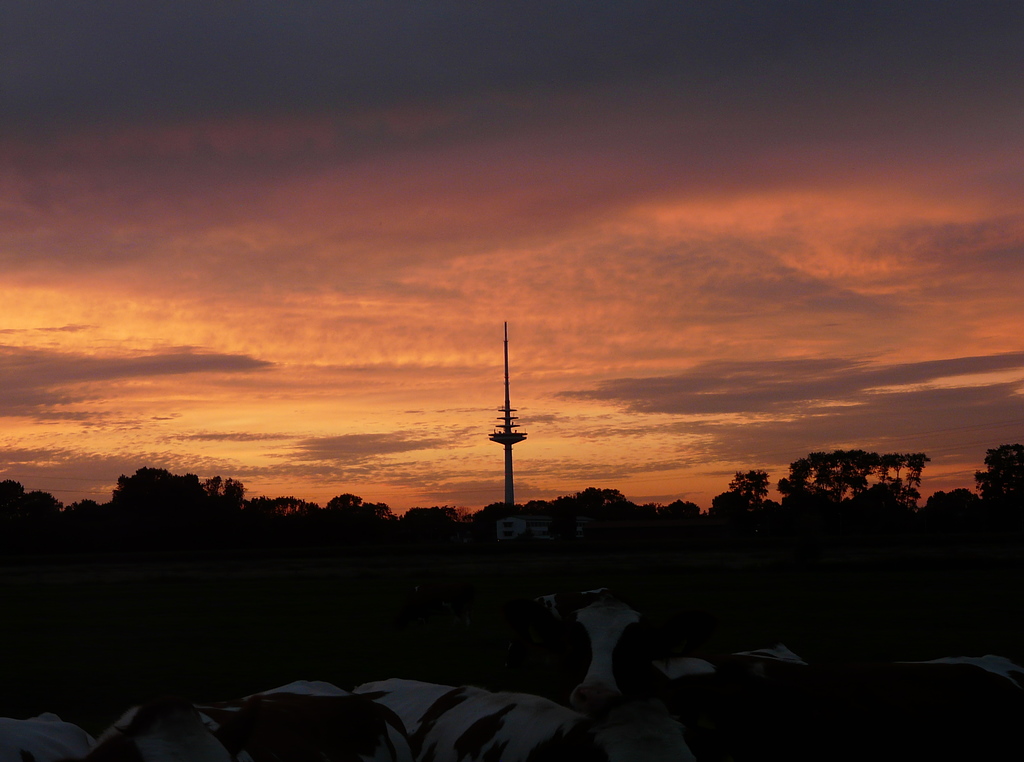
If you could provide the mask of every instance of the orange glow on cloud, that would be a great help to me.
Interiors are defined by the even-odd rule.
[[[510,321],[513,399],[530,439],[516,448],[519,497],[550,497],[593,486],[616,487],[635,500],[691,499],[707,507],[738,469],[767,468],[776,481],[789,463],[815,449],[851,446],[935,452],[924,490],[973,485],[962,476],[981,466],[985,448],[1020,439],[1022,373],[1013,353],[1022,352],[1024,212],[1009,180],[1024,153],[972,144],[953,165],[942,158],[950,135],[874,142],[867,132],[788,134],[789,118],[765,116],[755,129],[641,96],[588,92],[530,98],[514,94],[303,112],[103,121],[41,136],[0,136],[0,252],[6,271],[0,290],[0,351],[16,392],[0,408],[0,444],[9,455],[0,475],[70,500],[107,497],[118,475],[146,465],[242,479],[252,494],[286,494],[323,502],[345,491],[401,509],[432,504],[484,505],[501,498],[501,452],[487,437],[501,399],[501,323]],[[490,109],[500,116],[474,133],[474,117]]]

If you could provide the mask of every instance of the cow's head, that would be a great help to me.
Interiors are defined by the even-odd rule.
[[[520,637],[557,655],[563,664],[569,686],[568,699],[572,707],[586,714],[598,715],[622,697],[644,698],[654,695],[666,678],[651,662],[686,653],[700,645],[710,634],[714,626],[714,618],[702,612],[686,612],[678,614],[661,624],[656,624],[629,605],[611,595],[605,595],[560,619],[536,600],[517,599],[506,604],[504,610],[507,621]]]

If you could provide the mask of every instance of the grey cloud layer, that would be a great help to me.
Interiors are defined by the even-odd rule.
[[[763,362],[714,362],[703,364],[684,374],[663,377],[618,379],[605,382],[593,390],[562,392],[560,397],[599,400],[617,403],[634,412],[696,415],[743,413],[771,413],[788,411],[796,404],[817,406],[835,402],[856,402],[884,387],[923,385],[951,377],[1024,369],[1024,352],[978,357],[955,358],[946,360],[881,366],[841,359],[767,361]]]
[[[92,393],[82,390],[79,386],[127,379],[201,373],[235,373],[256,371],[271,367],[270,363],[243,355],[198,352],[190,348],[180,348],[166,352],[130,357],[103,357],[20,347],[0,346],[0,376],[4,383],[4,394],[0,404],[0,416],[31,414],[46,406],[72,402],[91,397]]]
[[[84,3],[68,0],[13,0],[5,4],[0,44],[0,91],[4,92],[6,119],[25,120],[134,115],[340,109],[477,94],[576,89],[670,77],[682,88],[685,99],[711,102],[743,93],[743,97],[813,97],[816,102],[878,88],[908,96],[926,84],[933,90],[1013,87],[988,75],[1002,71],[1008,80],[1021,70],[1022,6],[1013,2],[862,2],[843,4],[808,2],[749,3],[659,2],[531,2],[508,4],[458,2],[146,3],[119,1]]]
[[[307,439],[297,443],[295,456],[300,460],[359,462],[381,456],[418,450],[433,449],[443,445],[444,441],[437,438],[424,438],[401,432],[384,434],[355,434],[313,438]]]
[[[844,360],[707,363],[675,377],[612,380],[591,391],[563,393],[567,397],[609,401],[637,414],[663,413],[687,417],[662,423],[662,432],[689,437],[679,459],[692,463],[736,463],[738,468],[768,468],[776,479],[786,465],[812,451],[854,447],[877,451],[923,451],[931,457],[933,469],[941,464],[974,464],[966,473],[952,473],[939,483],[930,477],[929,490],[971,486],[972,469],[981,468],[986,449],[1020,440],[1024,422],[1024,352],[882,366]],[[947,379],[1003,372],[1018,376],[1018,380],[973,380],[974,385],[954,386]]]
[[[826,409],[802,410],[796,405],[791,416],[755,422],[738,422],[729,420],[685,422],[673,427],[678,431],[702,437],[699,452],[706,462],[735,463],[737,468],[769,468],[774,479],[784,475],[782,468],[811,451],[855,447],[880,452],[923,451],[932,459],[926,474],[927,490],[973,486],[972,471],[982,468],[986,450],[1005,444],[1021,441],[1024,428],[1024,403],[1019,384],[995,384],[964,389],[926,389],[901,393],[864,395],[856,405]],[[941,467],[950,474],[940,479],[934,474]],[[936,409],[944,412],[943,418],[936,418]],[[950,472],[951,464],[963,472]]]

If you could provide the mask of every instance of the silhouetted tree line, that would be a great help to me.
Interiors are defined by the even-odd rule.
[[[496,541],[495,524],[498,520],[512,516],[549,516],[552,520],[548,533],[556,539],[571,540],[576,538],[577,518],[584,517],[597,521],[634,521],[690,518],[699,519],[701,512],[699,506],[691,502],[678,500],[667,505],[653,504],[637,504],[630,501],[617,489],[600,489],[591,487],[570,496],[560,496],[550,501],[535,500],[522,505],[510,506],[502,502],[489,505],[469,516],[473,527],[472,538],[477,541]]]
[[[339,494],[323,506],[294,497],[248,497],[241,481],[218,476],[204,480],[193,474],[177,475],[163,469],[141,468],[132,476],[121,475],[108,503],[84,500],[65,506],[48,492],[28,491],[16,480],[0,481],[0,552],[33,553],[382,544],[496,541],[495,521],[513,515],[551,516],[550,534],[559,539],[574,539],[579,516],[598,521],[664,521],[715,522],[740,535],[794,536],[811,541],[822,536],[909,533],[1024,532],[1024,445],[1011,444],[988,450],[984,470],[975,473],[976,493],[964,488],[935,493],[919,507],[922,472],[929,459],[924,453],[874,453],[858,450],[815,452],[790,464],[788,475],[776,482],[781,501],[769,500],[771,477],[763,469],[736,473],[727,491],[715,497],[707,514],[692,502],[678,500],[667,505],[632,503],[616,489],[589,488],[575,494],[513,506],[498,502],[472,513],[449,506],[414,508],[397,517],[385,503],[368,503],[352,493]]]
[[[813,453],[790,464],[788,476],[777,481],[781,502],[768,500],[770,477],[765,471],[737,472],[727,491],[714,499],[709,515],[725,518],[740,533],[790,536],[894,534],[915,532],[936,533],[997,532],[1024,532],[1024,446],[1014,443],[986,451],[985,470],[974,473],[979,495],[964,488],[934,493],[923,506],[919,506],[922,472],[929,459],[924,453],[874,453],[861,450],[841,450]]]
[[[466,526],[456,508],[447,505],[412,509],[397,517],[386,504],[365,502],[358,496],[344,492],[322,505],[291,496],[247,498],[243,482],[218,476],[202,481],[194,474],[177,475],[163,469],[144,468],[119,479],[109,502],[103,504],[87,499],[64,506],[49,493],[25,491],[21,484],[10,480],[0,483],[0,550],[9,553],[97,552],[112,551],[381,544],[386,543],[436,543],[456,539]]]

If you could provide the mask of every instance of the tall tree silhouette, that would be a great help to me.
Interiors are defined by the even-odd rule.
[[[996,448],[987,450],[985,461],[986,470],[975,472],[975,481],[995,529],[1005,529],[1024,530],[1024,446],[1018,443],[1002,445]]]

